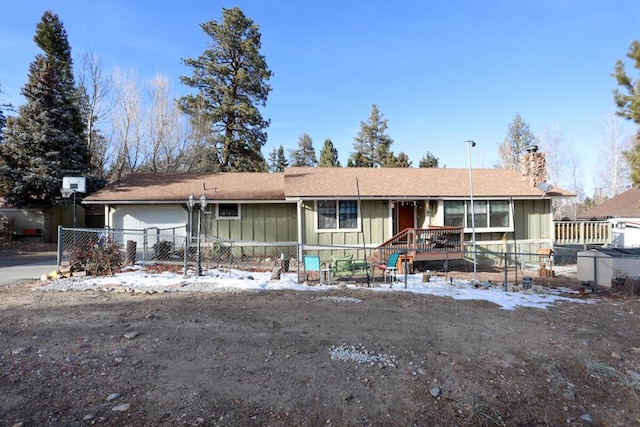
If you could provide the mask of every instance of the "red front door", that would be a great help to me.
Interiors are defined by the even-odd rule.
[[[397,228],[396,233],[400,232],[407,228],[414,228],[414,206],[413,202],[396,202],[397,214],[398,221],[397,222]]]

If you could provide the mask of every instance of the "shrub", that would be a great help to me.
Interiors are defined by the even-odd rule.
[[[109,274],[112,275],[120,270],[123,264],[123,259],[120,246],[116,243],[107,241],[100,245],[96,244],[75,245],[71,252],[71,267],[73,271],[84,270],[87,275],[101,276]]]

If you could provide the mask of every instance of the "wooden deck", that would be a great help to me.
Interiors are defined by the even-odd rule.
[[[427,228],[407,228],[380,245],[372,255],[379,260],[386,260],[394,252],[406,253],[413,261],[440,261],[464,258],[464,229],[459,227],[431,226]],[[555,221],[554,226],[553,246],[572,245],[594,246],[612,243],[612,224],[607,221]]]
[[[463,228],[457,227],[431,226],[427,228],[407,228],[394,236],[379,246],[376,252],[378,258],[386,260],[391,253],[398,252],[405,253],[415,261],[430,261],[439,260],[464,259],[464,235]]]

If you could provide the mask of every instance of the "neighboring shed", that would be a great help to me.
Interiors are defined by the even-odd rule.
[[[640,277],[640,248],[627,249],[615,248],[600,248],[577,252],[577,275],[579,280],[591,282],[597,286],[611,287],[614,280],[619,278],[636,277]]]

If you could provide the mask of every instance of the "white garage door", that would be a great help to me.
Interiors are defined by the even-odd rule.
[[[135,241],[136,261],[147,261],[155,259],[172,259],[178,249],[185,246],[186,229],[185,224],[188,217],[188,212],[180,206],[170,205],[158,205],[154,206],[119,206],[112,215],[113,239],[127,249]]]
[[[188,216],[188,212],[180,206],[168,205],[159,205],[155,206],[122,206],[118,207],[114,214],[113,221],[113,228],[117,229],[134,230],[142,230],[156,227],[161,230],[174,228],[177,235],[184,236],[186,228],[185,226]]]

